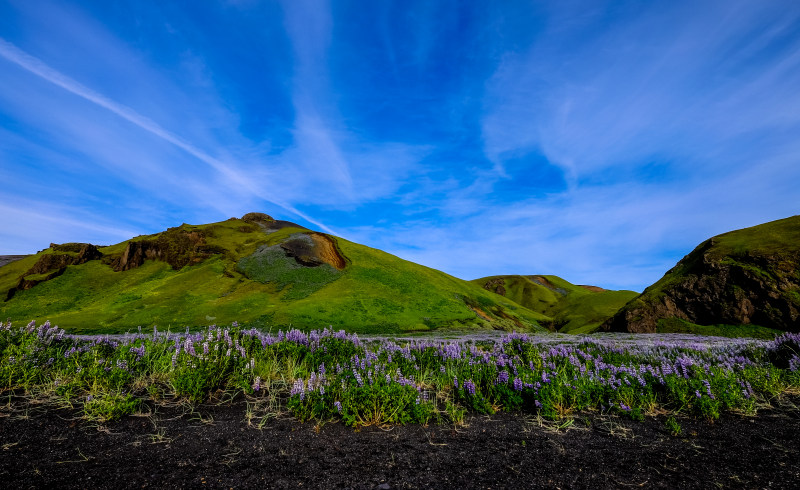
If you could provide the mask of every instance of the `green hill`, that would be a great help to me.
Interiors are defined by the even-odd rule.
[[[635,298],[603,325],[604,330],[638,332],[688,332],[710,334],[751,335],[769,335],[779,331],[800,331],[800,215],[718,235],[703,242],[660,279]]]
[[[52,244],[49,249],[0,266],[0,319],[49,321],[75,333],[120,332],[154,324],[175,329],[236,321],[261,328],[332,328],[367,333],[394,333],[449,328],[480,328],[540,330],[539,323],[551,320],[545,315],[529,310],[476,285],[377,250],[254,212],[241,218],[205,225],[182,225],[154,235],[140,236],[112,246],[98,247],[88,244]]]
[[[503,276],[491,276],[471,281],[487,290],[504,296],[532,311],[538,312],[552,318],[545,325],[555,330],[568,333],[589,333],[594,331],[606,320],[638,293],[631,291],[613,291],[591,286],[583,286],[575,285],[559,277],[550,275],[507,275]]]

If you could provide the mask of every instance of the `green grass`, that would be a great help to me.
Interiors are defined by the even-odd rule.
[[[52,274],[52,272],[47,272],[49,273],[41,274],[28,274],[24,276],[25,281],[26,280],[33,281],[43,281],[47,279],[50,274]]]
[[[39,259],[39,254],[35,254],[10,263],[0,267],[0,301],[4,300],[6,293],[17,285],[21,276],[32,267]]]
[[[442,328],[491,328],[509,330],[541,330],[537,323],[550,319],[545,315],[531,311],[468,282],[374,249],[336,238],[340,250],[350,262],[342,272],[326,266],[312,268],[300,267],[276,248],[268,249],[297,233],[309,232],[299,228],[286,228],[270,234],[264,233],[256,226],[236,219],[208,225],[185,225],[168,230],[167,235],[141,236],[134,240],[161,240],[182,232],[203,232],[209,248],[221,251],[200,263],[174,270],[165,262],[147,260],[141,267],[115,273],[108,264],[125,250],[126,242],[99,249],[106,255],[102,260],[68,267],[63,275],[16,294],[11,300],[0,304],[0,317],[48,320],[72,332],[89,333],[112,333],[156,325],[174,330],[216,323],[236,322],[267,328],[316,328],[322,324],[357,332],[390,333],[432,330]],[[0,285],[15,286],[19,278],[39,257],[32,256],[0,268]]]
[[[277,311],[274,320],[276,326],[293,325],[311,329],[321,321],[333,327],[373,333],[389,332],[418,331],[425,327],[434,328],[467,326],[487,328],[488,324],[464,303],[466,298],[493,319],[496,327],[519,328],[512,320],[504,319],[495,313],[495,309],[516,318],[528,329],[536,321],[545,320],[546,316],[521,308],[505,299],[471,284],[436,270],[403,260],[387,253],[338,238],[337,242],[342,253],[352,261],[339,278],[313,294],[293,303],[291,310]]]
[[[677,318],[660,319],[656,331],[658,333],[685,333],[708,336],[715,336],[737,338],[742,338],[746,337],[764,339],[772,339],[784,332],[779,330],[763,327],[756,325],[727,325],[723,324],[711,325],[699,325]]]
[[[733,231],[719,235],[714,238],[715,244],[713,252],[717,257],[730,256],[740,256],[750,252],[755,252],[761,255],[776,254],[781,254],[789,250],[796,250],[800,244],[800,215],[787,218],[747,228]]]

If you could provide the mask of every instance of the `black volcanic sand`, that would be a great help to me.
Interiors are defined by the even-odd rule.
[[[568,429],[549,422],[542,425],[534,417],[508,414],[468,418],[466,427],[441,426],[367,427],[357,430],[332,422],[317,428],[313,423],[302,424],[290,418],[272,419],[260,429],[247,425],[244,402],[229,405],[200,407],[194,414],[163,408],[148,416],[133,416],[105,426],[82,421],[73,410],[10,410],[7,405],[0,419],[0,487],[10,488],[425,488],[797,488],[800,483],[800,399],[785,400],[779,408],[762,409],[757,417],[728,415],[715,422],[689,418],[680,419],[683,435],[671,436],[664,427],[665,417],[649,417],[643,422],[595,414],[579,416]]]

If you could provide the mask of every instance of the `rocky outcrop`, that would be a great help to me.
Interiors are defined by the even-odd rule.
[[[103,255],[94,244],[82,243],[77,243],[57,244],[51,243],[50,246],[52,253],[42,255],[32,268],[25,273],[25,275],[38,274],[46,274],[55,270],[66,267],[69,265],[78,265],[93,260],[101,259]]]
[[[774,224],[769,244],[762,246],[758,239],[758,227],[715,237],[706,241],[685,257],[660,280],[626,305],[602,326],[605,331],[655,332],[661,319],[676,318],[699,325],[753,325],[795,332],[800,331],[800,244],[788,238],[783,246],[776,246]],[[793,232],[800,230],[800,219],[789,219],[778,222],[784,227],[794,227]]]
[[[244,215],[241,219],[243,221],[253,223],[260,223],[267,224],[271,222],[276,221],[272,217],[266,214],[262,213],[255,212],[251,212]]]
[[[96,246],[88,243],[73,243],[57,244],[51,243],[49,248],[51,252],[43,254],[32,267],[21,276],[16,286],[7,291],[6,302],[10,299],[19,291],[28,290],[40,283],[50,280],[63,274],[69,265],[79,265],[89,261],[101,259],[103,255]]]
[[[507,295],[506,294],[505,281],[502,277],[497,277],[488,280],[484,283],[482,287],[487,290],[503,296]]]
[[[280,244],[287,256],[292,257],[300,264],[307,267],[316,267],[324,264],[328,264],[338,270],[344,269],[347,264],[345,257],[340,253],[336,245],[332,239],[326,235],[319,233],[310,233],[306,234],[295,234],[288,240]]]
[[[164,250],[157,241],[142,240],[144,241],[132,241],[128,242],[124,251],[121,256],[113,259],[110,264],[114,271],[118,272],[132,269],[141,266],[145,260],[162,260],[164,254]]]
[[[151,239],[137,240],[132,240],[128,242],[122,254],[112,258],[109,262],[114,271],[126,271],[140,266],[147,260],[158,260],[168,263],[174,270],[178,270],[185,266],[200,263],[214,254],[225,253],[224,249],[208,245],[204,233],[178,228],[171,228]]]
[[[269,234],[284,228],[294,228],[307,229],[304,227],[292,222],[281,220],[277,220],[266,214],[262,213],[252,212],[244,215],[241,220],[253,225],[257,225],[263,232]]]

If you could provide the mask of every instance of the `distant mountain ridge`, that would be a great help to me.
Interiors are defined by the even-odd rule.
[[[264,328],[343,328],[355,332],[380,333],[414,332],[440,328],[484,328],[536,331],[552,319],[469,282],[365,246],[258,213],[250,213],[242,217],[204,225],[183,224],[152,235],[136,237],[105,248],[85,243],[53,244],[47,249],[0,266],[0,318],[49,320],[67,330],[85,332],[116,332],[154,324],[172,328],[233,322]]]
[[[686,330],[699,331],[696,327],[709,327],[726,325],[800,332],[800,215],[722,234],[704,241],[654,284],[628,303],[601,327],[607,331],[648,332]],[[715,332],[712,328],[703,332]]]
[[[531,310],[551,318],[543,323],[550,329],[567,333],[589,333],[595,330],[625,304],[638,294],[633,291],[612,291],[595,286],[575,285],[557,276],[549,275],[502,275],[481,278],[471,281],[485,289],[501,295]]]
[[[12,262],[23,259],[24,258],[28,256],[26,255],[0,255],[0,267]]]

